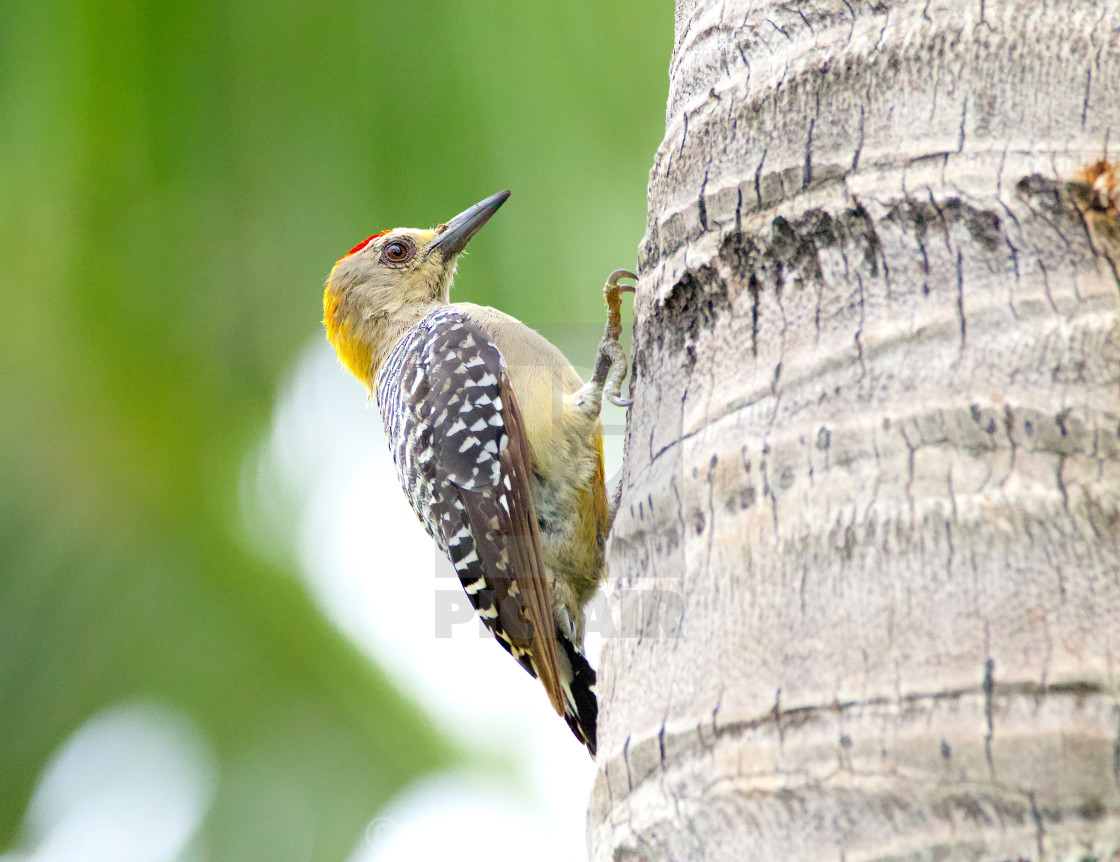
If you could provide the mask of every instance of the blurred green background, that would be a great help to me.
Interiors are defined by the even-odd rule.
[[[405,781],[465,757],[333,629],[311,602],[294,567],[261,557],[247,537],[237,491],[242,461],[266,432],[276,390],[309,340],[320,337],[321,283],[336,259],[369,233],[394,225],[431,226],[502,187],[515,194],[469,255],[457,297],[498,306],[544,329],[601,320],[601,279],[617,266],[632,266],[644,223],[646,175],[662,130],[673,5],[624,0],[531,4],[509,0],[409,4],[224,0],[14,0],[0,3],[0,761],[0,850],[17,842],[28,797],[48,756],[86,719],[109,704],[138,699],[167,704],[197,722],[217,754],[221,780],[202,831],[208,859],[283,859],[274,845],[293,804],[313,826],[315,859],[343,859],[371,816]]]

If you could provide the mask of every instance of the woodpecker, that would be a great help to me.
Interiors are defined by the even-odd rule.
[[[448,299],[460,253],[511,194],[502,190],[431,230],[396,228],[370,236],[341,258],[330,272],[323,295],[326,334],[342,362],[376,399],[401,484],[422,525],[450,560],[471,603],[497,641],[544,687],[553,707],[594,757],[596,746],[595,674],[583,654],[584,608],[604,576],[604,544],[614,517],[605,488],[600,413],[603,396],[625,406],[619,390],[628,365],[620,346],[619,293],[634,290],[618,281],[637,277],[622,269],[609,276],[605,290],[609,315],[591,379],[585,384],[561,351],[533,329],[496,309]]]

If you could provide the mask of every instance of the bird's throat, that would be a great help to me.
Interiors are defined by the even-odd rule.
[[[341,362],[371,391],[374,385],[373,352],[369,344],[363,337],[360,326],[355,326],[349,317],[343,313],[339,307],[339,297],[328,290],[324,297],[324,322],[328,339],[334,348]]]
[[[324,322],[327,336],[342,363],[372,392],[375,388],[377,375],[381,365],[403,335],[431,311],[444,304],[436,301],[411,305],[392,314],[381,314],[365,318],[359,318],[351,314],[337,294],[328,289],[324,296]]]

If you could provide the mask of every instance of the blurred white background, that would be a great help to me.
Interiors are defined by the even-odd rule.
[[[365,389],[343,370],[325,342],[309,347],[291,383],[279,402],[261,476],[275,463],[292,499],[302,501],[298,547],[300,568],[327,615],[428,711],[440,727],[472,752],[492,752],[495,767],[488,773],[461,772],[428,778],[403,792],[384,812],[371,812],[371,826],[353,853],[353,862],[430,858],[493,859],[493,842],[464,840],[481,829],[512,847],[532,847],[534,859],[567,860],[585,858],[585,814],[595,770],[592,760],[550,706],[541,688],[485,633],[474,614],[451,614],[451,607],[466,608],[458,578],[419,523],[400,488],[375,403],[367,399]],[[612,476],[621,461],[621,438],[609,437],[607,473]],[[596,664],[599,644],[593,632],[588,638],[589,658]],[[269,499],[285,499],[274,488]]]

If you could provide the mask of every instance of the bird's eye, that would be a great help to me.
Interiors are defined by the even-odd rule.
[[[411,259],[415,252],[415,246],[406,240],[395,240],[386,244],[381,255],[383,262],[391,264],[399,264],[404,263]]]

